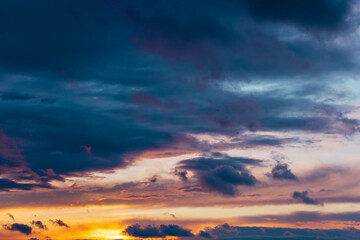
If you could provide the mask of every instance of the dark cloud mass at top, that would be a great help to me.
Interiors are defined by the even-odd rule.
[[[330,30],[328,31],[337,30],[343,24],[345,23],[345,19],[350,9],[350,1],[346,0],[342,1],[334,0],[321,0],[307,1],[295,0],[291,1],[283,0],[275,0],[271,1],[261,0],[245,0],[246,6],[248,7],[251,14],[254,18],[261,20],[276,21],[295,24],[301,27]]]
[[[203,152],[211,150],[212,146],[201,143],[185,134],[222,134],[232,137],[247,132],[267,131],[284,132],[299,131],[310,133],[353,135],[359,131],[359,120],[346,115],[354,110],[354,106],[317,99],[331,91],[328,85],[332,80],[324,76],[330,73],[334,75],[345,70],[354,75],[358,68],[348,47],[335,47],[336,41],[314,37],[314,29],[341,34],[348,34],[347,28],[353,15],[350,1],[287,1],[283,0],[269,1],[136,1],[19,1],[0,2],[0,31],[4,34],[0,41],[0,191],[52,188],[51,181],[64,181],[67,176],[94,171],[103,171],[127,167],[144,151],[170,148]],[[188,178],[185,171],[193,171],[208,190],[235,195],[234,185],[254,185],[256,180],[249,171],[233,161],[219,165],[211,159],[199,160],[194,164],[183,161],[182,170],[175,173],[184,181]],[[282,88],[251,93],[244,90],[229,91],[227,84],[251,84],[259,80],[261,84],[272,83],[287,87],[285,94]],[[259,138],[232,144],[237,147],[279,146],[295,139]],[[285,171],[282,176],[289,179],[295,177]]]

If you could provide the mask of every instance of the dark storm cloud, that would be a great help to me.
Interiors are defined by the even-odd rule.
[[[293,174],[289,168],[288,164],[284,163],[278,163],[272,168],[271,173],[267,174],[272,178],[274,179],[285,180],[298,180],[297,176]]]
[[[20,183],[16,182],[8,179],[0,178],[0,193],[1,191],[18,190],[31,190],[35,188],[54,188],[50,185],[45,183],[43,184],[38,184]]]
[[[57,226],[61,227],[70,228],[70,226],[65,223],[61,220],[60,219],[57,219],[53,220],[49,220],[51,223]]]
[[[300,200],[304,203],[306,204],[319,205],[323,205],[323,204],[312,198],[308,196],[308,192],[306,191],[302,191],[304,192],[294,192],[292,196],[295,199]]]
[[[192,231],[183,228],[177,225],[172,224],[166,225],[162,224],[158,227],[150,225],[144,226],[140,226],[139,224],[136,224],[129,226],[125,229],[124,233],[128,234],[128,235],[133,237],[152,238],[160,237],[162,238],[166,236],[183,237],[188,237],[195,236],[190,232]]]
[[[34,130],[29,137],[14,129],[19,135],[38,146],[34,148],[25,148],[23,153],[26,157],[26,161],[29,167],[36,170],[42,177],[51,180],[62,180],[61,176],[57,175],[70,172],[87,170],[112,168],[118,166],[126,166],[128,163],[124,156],[125,153],[154,148],[171,142],[172,138],[169,133],[158,131],[135,125],[123,119],[121,124],[115,117],[106,117],[83,110],[66,110],[61,108],[59,109],[34,109],[27,112],[23,112],[22,115],[33,114],[38,113],[32,118]],[[15,119],[19,120],[18,126],[25,122],[17,111],[8,111],[5,118],[10,121]],[[93,150],[90,154],[82,150],[81,146],[86,144],[90,145]],[[61,120],[55,115],[47,115],[51,112],[63,115]],[[120,140],[121,136],[127,136],[127,142]],[[0,118],[4,119],[5,115],[0,114]],[[41,152],[35,149],[41,148]],[[76,158],[76,163],[72,160]],[[42,139],[48,139],[44,142]]]
[[[238,193],[237,186],[243,185],[252,186],[257,182],[256,178],[247,170],[246,165],[257,165],[262,164],[260,160],[241,158],[233,158],[221,153],[211,153],[208,157],[191,159],[180,161],[178,164],[178,168],[188,170],[193,172],[197,178],[201,186],[207,191],[220,193],[226,195],[234,196]]]
[[[44,170],[39,170],[39,174],[41,181],[48,182],[53,180],[62,181],[62,182],[65,181],[65,178],[62,176],[55,173],[54,170],[49,168],[50,169]]]
[[[0,26],[1,30],[8,33],[6,37],[1,40],[1,46],[9,46],[7,47],[1,47],[2,56],[0,60],[10,71],[15,65],[26,70],[44,69],[51,69],[57,71],[64,71],[70,67],[73,68],[81,61],[90,63],[93,58],[97,53],[100,56],[115,46],[111,44],[109,27],[113,18],[106,18],[110,11],[106,4],[91,1],[87,2],[86,11],[83,11],[83,3],[69,4],[70,2],[55,1],[53,2],[40,1],[36,0],[30,4],[26,1],[21,1],[9,3],[1,3],[2,24]]]
[[[2,180],[4,186],[12,185],[14,189],[27,190],[57,181],[63,181],[67,176],[92,171],[101,171],[127,167],[143,151],[168,148],[180,150],[210,151],[215,146],[198,142],[183,133],[225,134],[233,138],[246,131],[304,131],[308,132],[351,135],[359,132],[359,121],[346,116],[353,110],[339,104],[327,114],[323,115],[313,110],[320,105],[317,97],[329,91],[326,74],[347,70],[354,73],[353,50],[334,46],[331,38],[327,42],[309,37],[298,39],[303,28],[340,29],[349,11],[349,3],[317,1],[312,5],[295,1],[296,11],[285,1],[276,1],[268,8],[261,10],[262,1],[127,1],[34,1],[0,2],[0,31],[6,34],[0,41],[0,126],[6,131],[0,130],[0,172],[11,172],[11,178]],[[222,161],[225,167],[210,159],[205,159],[211,166],[204,167],[199,159],[197,168],[191,168],[191,162],[186,163],[178,176],[185,180],[187,171],[193,171],[208,190],[234,195],[236,185],[254,185],[255,179],[250,173],[233,162]],[[277,90],[254,93],[225,91],[222,87],[224,80],[251,84],[253,78],[262,78],[260,85],[272,81],[288,88],[288,92]],[[239,147],[280,146],[299,139],[260,136],[226,145]],[[301,26],[295,34],[282,26],[266,26],[257,20]],[[30,179],[40,185],[23,185],[20,180]],[[294,39],[289,41],[283,39],[278,32],[284,32]],[[301,82],[293,76],[305,78]]]
[[[13,224],[7,224],[3,225],[4,229],[6,230],[13,231],[17,231],[22,233],[26,235],[30,235],[32,232],[32,227],[29,226],[25,224],[15,223]]]
[[[117,9],[126,18],[125,23],[135,29],[134,44],[139,46],[146,51],[160,56],[166,61],[190,64],[206,72],[203,76],[198,78],[203,81],[216,80],[229,73],[243,79],[253,75],[280,74],[285,74],[308,71],[312,72],[319,71],[316,59],[322,54],[337,55],[334,49],[315,48],[310,52],[306,51],[312,46],[308,44],[304,50],[301,42],[290,44],[281,42],[278,38],[251,21],[253,16],[256,20],[263,16],[271,20],[287,22],[304,25],[316,27],[329,28],[340,25],[346,18],[348,6],[346,2],[337,6],[320,0],[313,4],[296,1],[294,5],[286,1],[278,1],[274,4],[261,1],[230,1],[220,4],[215,1],[199,1],[195,3],[188,1],[180,1],[164,2],[159,6],[148,4],[142,8],[138,2],[124,6],[119,3]],[[250,11],[251,17],[247,19],[246,9]],[[202,8],[201,12],[195,11],[197,7]],[[186,16],[178,13],[187,12]],[[298,14],[292,14],[293,10]],[[312,44],[318,44],[315,40]],[[245,24],[241,23],[245,20]],[[327,64],[331,64],[330,60]]]
[[[329,30],[329,31],[338,29],[345,23],[346,17],[350,9],[350,1],[324,0],[305,1],[297,0],[290,1],[286,0],[276,0],[272,1],[262,0],[244,0],[245,4],[249,9],[250,12],[253,17],[259,20],[276,21],[295,24],[301,27]]]
[[[72,81],[72,76],[82,79],[89,77],[89,72],[98,77],[110,78],[105,72],[108,64],[135,67],[133,60],[141,57],[143,51],[161,56],[165,61],[189,63],[206,70],[199,79],[217,79],[228,71],[239,76],[258,73],[295,72],[311,69],[314,63],[308,60],[309,53],[299,50],[301,45],[297,43],[294,47],[282,42],[253,22],[251,18],[289,22],[304,26],[331,28],[341,25],[349,8],[347,1],[343,2],[319,0],[312,4],[297,1],[293,4],[279,0],[272,4],[261,1],[230,1],[226,3],[214,1],[157,1],[153,3],[138,1],[77,1],[76,5],[68,1],[56,1],[46,2],[38,0],[31,4],[21,0],[21,4],[11,3],[1,3],[1,15],[4,23],[0,25],[1,31],[7,33],[1,41],[2,62],[6,71],[34,72],[36,70],[51,70],[51,77],[62,78]],[[335,52],[331,49],[314,48],[312,57],[318,60],[324,53]],[[125,70],[121,72],[115,71],[115,76],[124,76],[123,82],[132,83],[127,79],[136,77],[123,74],[132,70]],[[244,20],[248,20],[246,24],[236,24]],[[147,81],[139,78],[142,83]],[[195,11],[201,7],[201,12]],[[95,72],[91,67],[96,67]]]
[[[1,100],[5,101],[14,100],[25,101],[31,99],[32,99],[32,97],[24,95],[13,93],[5,93],[1,95]]]
[[[288,131],[297,130],[309,132],[324,132],[332,134],[338,134],[351,135],[357,133],[359,128],[359,123],[357,119],[345,120],[346,112],[341,119],[336,112],[341,111],[341,106],[337,106],[338,109],[331,109],[332,114],[325,114],[320,109],[323,104],[310,101],[304,96],[297,96],[292,99],[283,99],[280,92],[265,92],[261,94],[252,94],[251,97],[246,94],[233,94],[229,93],[226,97],[217,90],[213,89],[199,98],[187,101],[192,96],[185,93],[188,97],[179,100],[179,106],[167,112],[159,112],[147,107],[142,109],[142,121],[146,121],[154,124],[158,124],[162,121],[166,128],[170,130],[178,129],[198,133],[222,133],[230,136],[248,130],[255,132],[259,130],[270,131]],[[278,146],[296,140],[295,138],[291,139],[282,139],[274,137],[260,137],[242,141],[243,145],[255,146],[268,145]],[[284,113],[291,113],[296,116],[284,116]],[[166,115],[165,120],[161,117]],[[218,97],[214,101],[214,96]],[[215,95],[206,95],[211,93]],[[330,107],[329,104],[324,104]]]

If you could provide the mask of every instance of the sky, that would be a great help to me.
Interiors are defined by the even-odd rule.
[[[2,0],[0,7],[0,240],[177,239],[360,239],[360,135],[360,2],[356,0],[196,0],[102,0],[31,0]]]

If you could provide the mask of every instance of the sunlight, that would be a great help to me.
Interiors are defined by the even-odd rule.
[[[115,239],[131,239],[127,236],[123,235],[121,235],[121,230],[109,230],[101,229],[97,229],[93,231],[92,230],[91,237],[93,237],[95,239]]]

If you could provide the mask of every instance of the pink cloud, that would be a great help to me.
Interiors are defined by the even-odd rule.
[[[6,136],[2,128],[0,126],[0,156],[8,160],[18,160],[22,158],[22,153],[21,155],[22,150],[17,145],[16,141],[13,139]]]
[[[90,154],[92,151],[92,147],[89,145],[86,146],[84,145],[79,146],[84,149],[84,151]]]
[[[135,103],[139,104],[143,104],[150,105],[154,107],[161,108],[163,107],[161,101],[156,97],[154,97],[150,95],[143,92],[137,92],[131,96],[132,101]]]

